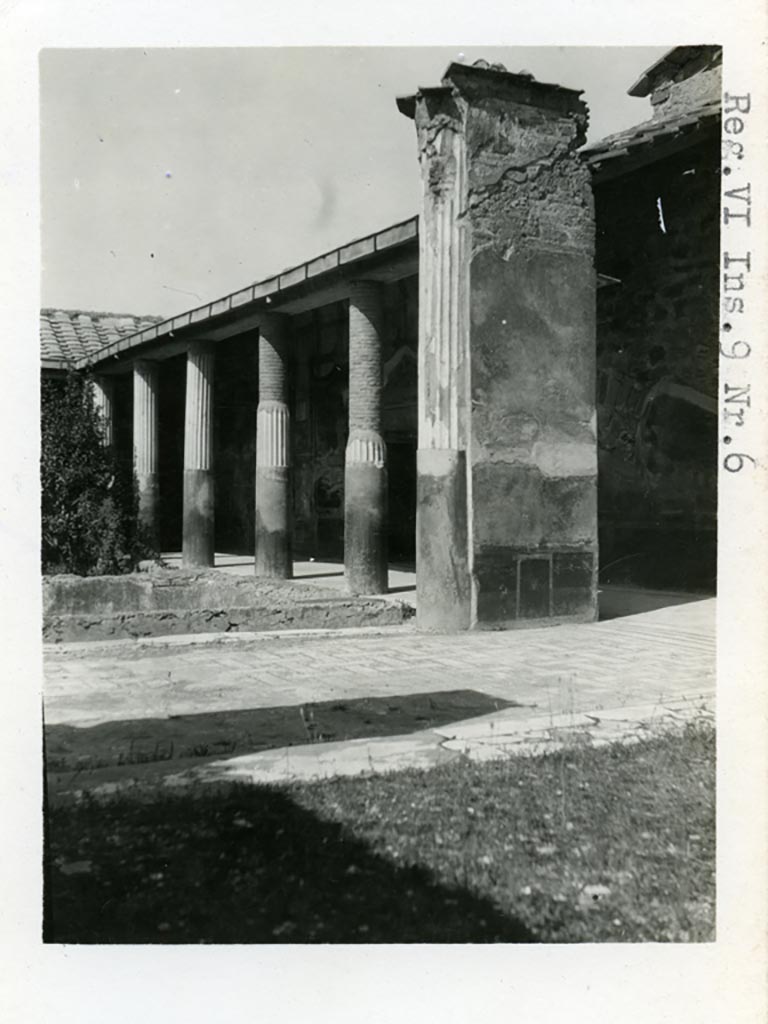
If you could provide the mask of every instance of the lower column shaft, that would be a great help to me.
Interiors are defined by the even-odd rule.
[[[468,563],[467,474],[465,452],[452,449],[430,449],[417,451],[418,484],[417,501],[417,621],[420,628],[443,631],[463,630],[470,628],[471,608],[471,587]]]
[[[291,578],[292,570],[290,495],[290,468],[288,464],[288,409],[285,403],[272,401],[260,403],[257,415],[257,456],[255,490],[256,518],[255,575],[276,578]]]
[[[373,594],[386,593],[388,588],[387,544],[387,494],[388,486],[384,442],[376,435],[364,440],[359,435],[350,439],[346,453],[345,478],[345,530],[344,535],[345,571],[349,590],[354,594]]]

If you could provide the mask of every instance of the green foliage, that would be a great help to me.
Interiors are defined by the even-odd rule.
[[[72,372],[65,380],[44,380],[42,384],[41,417],[42,564],[44,573],[64,572],[86,575],[116,574],[131,571],[139,560],[154,553],[145,531],[139,522],[137,492],[131,468],[120,464],[113,451],[103,444],[103,423],[94,403],[90,379]]]

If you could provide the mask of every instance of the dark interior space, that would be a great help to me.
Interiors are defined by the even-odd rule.
[[[388,470],[388,555],[390,564],[415,566],[416,500],[416,444],[399,442],[387,444]]]
[[[186,356],[181,354],[159,363],[159,390],[158,411],[160,488],[161,498],[159,505],[159,526],[161,551],[180,551],[182,544],[184,435],[186,376]]]
[[[214,391],[214,463],[216,503],[215,524],[215,551],[244,555],[254,554],[255,435],[258,398],[258,332],[252,331],[237,337],[217,343]]]
[[[113,375],[113,433],[115,450],[121,471],[130,476],[133,472],[133,378],[131,372]]]
[[[714,593],[716,568],[719,239],[719,151],[717,139],[691,147],[675,157],[596,186],[597,270],[616,279],[618,283],[597,290],[597,372],[600,583]]]

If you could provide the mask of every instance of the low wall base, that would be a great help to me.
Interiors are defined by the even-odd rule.
[[[190,573],[173,569],[121,577],[51,577],[44,581],[44,607],[43,638],[45,642],[123,639],[213,632],[266,631],[399,625],[412,617],[413,609],[405,603],[379,599],[329,595],[326,589],[291,582],[227,576],[216,572]]]

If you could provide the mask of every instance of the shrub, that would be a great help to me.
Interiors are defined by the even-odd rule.
[[[133,473],[120,465],[113,451],[103,444],[103,423],[94,404],[90,378],[70,372],[65,381],[45,379],[42,384],[41,411],[42,566],[45,573],[66,572],[82,575],[116,574],[131,571],[140,559],[155,554],[146,531],[139,522],[137,489]]]

